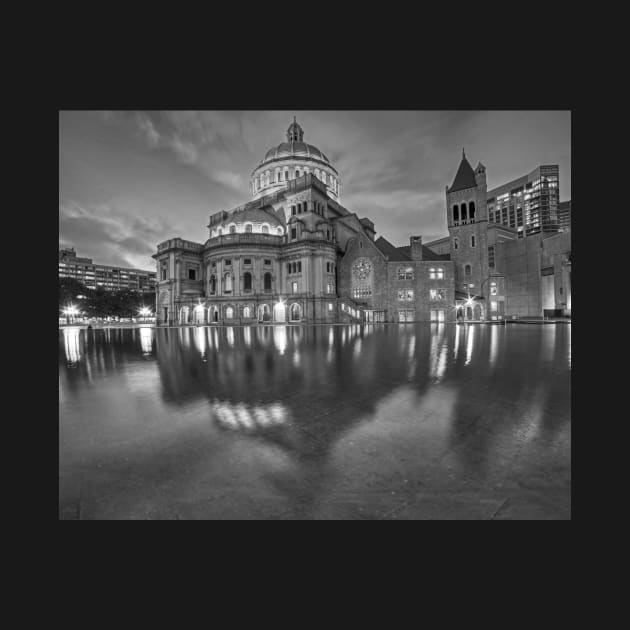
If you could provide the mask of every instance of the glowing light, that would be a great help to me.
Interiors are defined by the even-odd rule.
[[[143,307],[139,309],[139,315],[143,317],[147,317],[151,315],[151,311],[150,309],[146,307]]]
[[[196,328],[194,331],[194,342],[197,349],[203,359],[205,359],[206,345],[206,328]]]
[[[233,327],[228,327],[227,329],[226,327],[227,342],[230,347],[234,347],[235,344],[234,331]]]

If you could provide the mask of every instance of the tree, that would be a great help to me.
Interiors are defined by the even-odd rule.
[[[86,301],[90,296],[92,291],[79,281],[73,278],[59,278],[58,286],[59,294],[59,308],[60,310],[72,303],[73,304],[83,306],[82,302],[85,297]],[[78,297],[82,295],[82,299]]]

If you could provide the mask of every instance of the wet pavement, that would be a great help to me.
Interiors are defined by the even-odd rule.
[[[70,327],[59,331],[59,518],[69,519],[570,519],[571,410],[570,406],[571,326],[414,324],[372,325],[84,330]]]

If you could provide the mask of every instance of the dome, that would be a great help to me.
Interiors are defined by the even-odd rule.
[[[298,141],[280,143],[278,146],[268,150],[260,164],[260,166],[272,160],[278,159],[289,158],[296,156],[310,158],[322,161],[331,166],[329,159],[316,147],[310,144]]]
[[[257,199],[286,189],[288,181],[308,174],[313,175],[326,185],[328,195],[335,201],[339,201],[339,192],[340,184],[338,172],[325,154],[313,145],[304,142],[304,131],[295,119],[288,128],[286,134],[286,141],[281,143],[267,151],[258,166],[253,170],[250,181],[253,198]]]

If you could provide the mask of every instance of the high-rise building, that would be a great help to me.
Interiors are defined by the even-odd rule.
[[[95,289],[100,286],[107,290],[120,290],[125,289],[143,292],[151,292],[155,290],[156,282],[156,272],[106,265],[94,264],[91,258],[78,257],[74,248],[59,249],[59,260],[58,273],[60,278],[73,278],[81,282],[89,289]]]
[[[528,174],[488,191],[487,196],[488,221],[516,229],[518,238],[523,238],[527,236],[541,232],[559,232],[558,212],[559,200],[559,165],[541,165]]]
[[[567,231],[571,229],[571,200],[562,202],[558,204],[558,213],[559,231]]]

